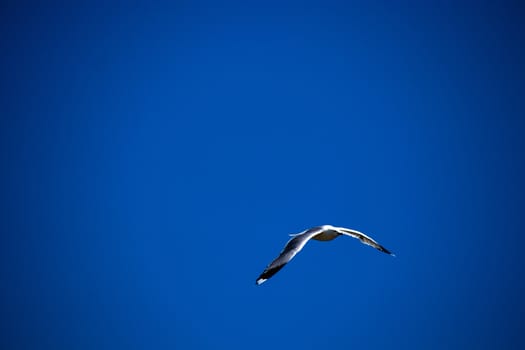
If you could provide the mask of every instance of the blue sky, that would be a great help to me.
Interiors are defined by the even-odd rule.
[[[524,66],[522,9],[508,4],[408,3],[233,3],[175,2],[171,4],[1,5],[2,59],[0,139],[1,183],[0,344],[2,349],[214,349],[347,348],[442,349],[519,349],[525,310],[522,299],[525,289],[523,248],[524,203]],[[288,240],[288,235],[322,223],[350,227],[367,233],[398,255],[395,259],[344,237],[332,242],[310,242],[294,260],[264,285],[255,286],[255,279]]]

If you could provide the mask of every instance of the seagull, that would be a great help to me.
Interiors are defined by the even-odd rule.
[[[342,227],[336,227],[329,225],[323,225],[311,228],[297,234],[289,234],[293,237],[287,243],[277,258],[270,263],[256,280],[256,284],[259,285],[265,282],[286,265],[304,246],[310,239],[321,241],[330,241],[342,235],[346,235],[360,240],[362,243],[373,247],[384,253],[394,256],[396,256],[370,237],[358,231]]]

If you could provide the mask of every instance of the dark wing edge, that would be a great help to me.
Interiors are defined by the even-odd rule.
[[[395,254],[390,251],[381,245],[377,243],[375,244],[377,245],[373,246],[373,247],[382,252],[395,257]]]
[[[284,267],[303,247],[310,238],[321,232],[321,230],[317,229],[312,229],[304,232],[304,233],[293,236],[293,238],[289,240],[277,258],[272,261],[265,269],[257,279],[255,284],[259,285],[263,283],[274,275]]]

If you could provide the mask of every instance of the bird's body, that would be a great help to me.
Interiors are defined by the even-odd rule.
[[[293,234],[291,239],[287,242],[284,249],[276,259],[270,263],[256,281],[258,285],[263,283],[275,274],[299,252],[310,239],[321,241],[330,241],[342,235],[347,235],[358,239],[363,243],[371,246],[383,252],[395,256],[392,253],[368,236],[358,231],[340,227],[336,227],[328,225],[314,227],[297,234]]]
[[[330,241],[336,238],[340,235],[337,231],[329,229],[327,229],[320,232],[320,233],[316,235],[311,237],[311,239],[317,240],[320,241]]]

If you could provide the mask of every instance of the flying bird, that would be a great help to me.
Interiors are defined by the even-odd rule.
[[[360,240],[362,243],[373,247],[384,253],[394,256],[396,256],[370,237],[358,231],[341,227],[336,227],[329,225],[320,226],[314,227],[297,234],[291,234],[292,238],[287,243],[277,258],[271,262],[257,279],[255,284],[259,285],[263,283],[273,276],[289,262],[304,246],[310,239],[321,241],[330,241],[342,235],[346,235]]]

